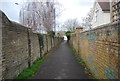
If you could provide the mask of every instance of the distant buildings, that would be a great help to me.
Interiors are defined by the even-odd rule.
[[[67,31],[56,31],[56,36],[60,37],[64,37],[66,32]]]

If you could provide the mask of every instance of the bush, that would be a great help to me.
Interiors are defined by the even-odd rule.
[[[70,40],[70,37],[71,33],[72,32],[68,31],[64,34],[66,34],[68,40]]]
[[[55,36],[55,32],[53,31],[48,31],[48,33],[47,31],[48,35],[54,37]]]

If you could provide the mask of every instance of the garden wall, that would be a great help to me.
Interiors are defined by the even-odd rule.
[[[113,24],[109,24],[97,27],[97,28],[90,30],[82,32],[77,32],[71,35],[71,38],[70,43],[76,50],[80,57],[84,60],[88,67],[95,76],[100,79],[116,79],[120,78],[120,23],[115,23]],[[76,30],[82,30],[80,28]]]
[[[47,35],[41,35],[42,34],[37,33],[33,33],[32,30],[17,23],[9,20],[6,16],[1,10],[0,12],[0,20],[1,18],[0,27],[0,50],[1,48],[0,53],[0,79],[12,79],[16,77],[18,75],[25,69],[31,66],[37,59],[42,57],[54,47],[58,45],[62,40],[61,38],[59,41],[54,40],[53,37],[51,37]],[[57,44],[53,46],[53,41]],[[40,35],[43,37],[41,39]],[[57,37],[56,39],[58,39]]]

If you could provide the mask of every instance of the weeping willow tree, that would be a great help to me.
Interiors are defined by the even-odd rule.
[[[54,0],[48,1],[50,0],[43,1],[45,0],[32,0],[34,1],[26,2],[24,3],[20,11],[20,23],[25,26],[31,28],[33,28],[31,29],[35,32],[44,33],[49,31],[53,31],[55,26],[55,4]]]

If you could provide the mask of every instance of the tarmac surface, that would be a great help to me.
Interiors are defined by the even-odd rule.
[[[66,41],[62,42],[58,49],[53,52],[54,53],[49,56],[48,57],[41,66],[36,74],[32,79],[89,79],[88,74],[85,73],[85,71],[84,67],[79,64],[75,56],[74,57],[74,52],[72,50],[69,46],[67,42]]]

